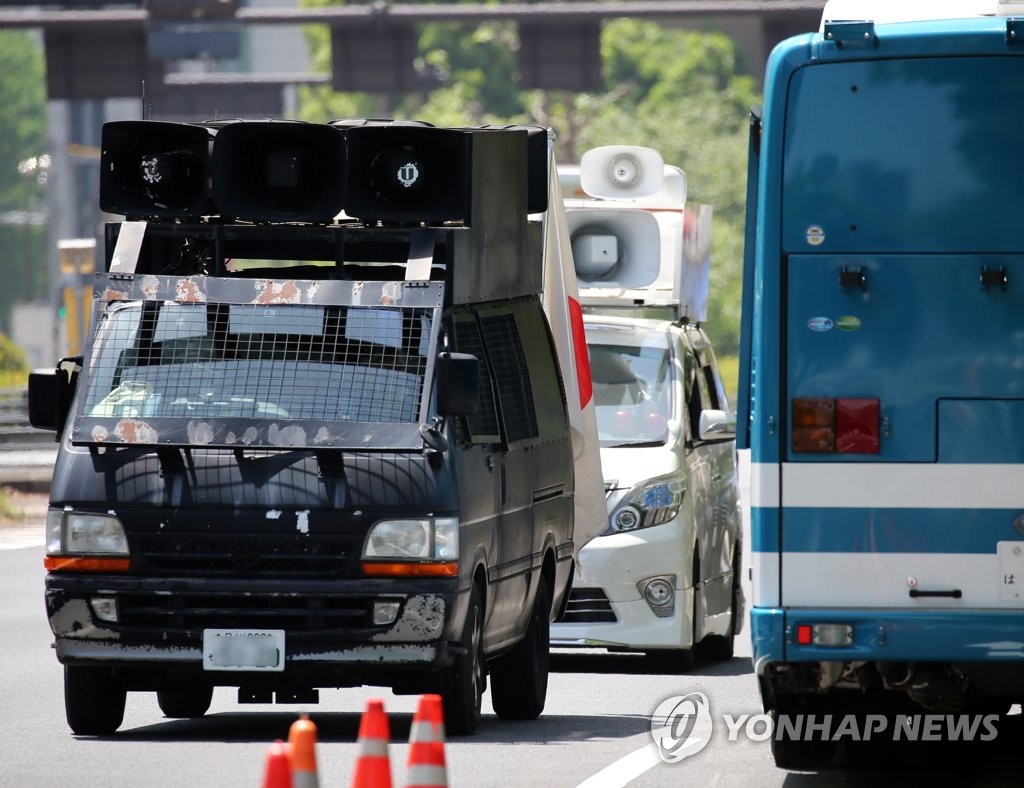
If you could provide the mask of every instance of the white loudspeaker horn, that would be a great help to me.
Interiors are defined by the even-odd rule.
[[[594,198],[611,199],[637,199],[655,195],[661,190],[665,169],[664,159],[659,152],[651,148],[636,146],[613,145],[594,148],[587,151],[582,155],[580,163],[580,185],[584,192]]]
[[[646,287],[658,279],[661,263],[660,231],[657,219],[649,211],[628,209],[579,208],[567,210],[567,220],[569,227],[575,268],[580,287],[592,287],[625,289]]]

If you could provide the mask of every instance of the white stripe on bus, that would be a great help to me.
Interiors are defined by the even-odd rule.
[[[859,463],[782,463],[781,468],[781,502],[784,507],[852,508],[907,508],[1024,509],[1024,466],[1016,464],[961,464]],[[753,463],[751,470],[751,503],[752,507],[775,508],[779,506],[779,465],[774,463]]]
[[[781,602],[786,607],[824,607],[908,609],[1022,609],[1023,599],[1002,599],[1003,573],[998,554],[931,553],[823,553],[785,552],[780,559],[783,569]],[[755,584],[754,606],[778,606],[777,590],[773,598],[771,588],[762,588],[765,597],[760,598]],[[912,587],[920,591],[961,591],[961,597],[910,597]],[[1024,590],[1024,577],[1017,577],[1016,582]],[[755,573],[758,567],[755,554]]]
[[[753,604],[762,607],[777,607],[779,603],[779,570],[780,564],[778,552],[752,552],[751,556],[752,568],[752,584]]]

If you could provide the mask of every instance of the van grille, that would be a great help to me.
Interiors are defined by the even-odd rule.
[[[373,597],[360,597],[301,594],[260,594],[176,592],[172,594],[123,593],[118,595],[120,623],[127,627],[197,630],[207,628],[281,629],[311,633],[370,627]]]
[[[617,618],[605,593],[600,589],[572,589],[566,610],[559,621],[563,623],[615,623]]]
[[[308,577],[327,578],[344,576],[347,562],[356,549],[349,539],[300,536],[254,535],[212,536],[171,534],[142,536],[132,552],[141,560],[136,570],[149,576],[254,577]]]

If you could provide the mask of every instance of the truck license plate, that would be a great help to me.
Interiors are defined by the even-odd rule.
[[[1024,601],[1024,541],[1001,541],[996,544],[999,562],[999,577],[1000,601]]]
[[[285,635],[284,630],[260,630],[206,629],[203,633],[203,670],[240,671],[284,671]]]

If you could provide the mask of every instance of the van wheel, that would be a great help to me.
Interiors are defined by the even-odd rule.
[[[483,615],[479,587],[474,583],[471,591],[461,644],[466,650],[457,656],[451,665],[443,670],[441,676],[441,690],[445,727],[447,732],[456,735],[472,734],[479,725],[481,714],[481,704],[486,680],[483,650]]]
[[[491,699],[495,713],[502,719],[535,719],[542,713],[545,704],[549,672],[550,633],[550,617],[551,601],[546,579],[542,576],[539,582],[528,628],[523,640],[510,652],[494,662],[491,671],[492,688]]]
[[[650,672],[664,674],[677,674],[688,673],[694,669],[696,662],[693,649],[653,649],[645,651],[645,661]]]
[[[75,666],[64,666],[65,705],[67,722],[74,734],[81,735],[108,735],[114,733],[122,723],[126,704],[126,688],[106,669]]]
[[[167,718],[195,718],[204,716],[212,703],[213,689],[212,685],[205,687],[189,687],[172,690],[162,690],[157,692],[157,699],[159,707]]]
[[[740,561],[738,551],[733,560],[733,578],[731,596],[730,621],[728,633],[724,635],[709,635],[701,643],[703,654],[711,659],[724,661],[731,660],[734,656],[734,641],[737,630],[737,616],[740,605],[741,594]]]

